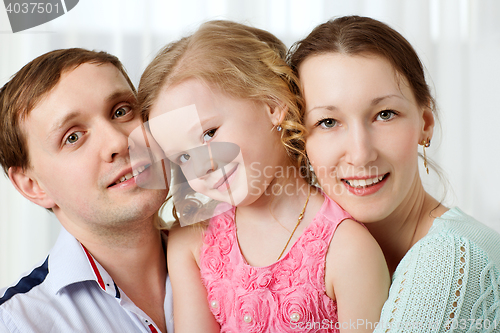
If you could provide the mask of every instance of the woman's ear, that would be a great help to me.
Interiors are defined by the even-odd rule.
[[[421,144],[424,140],[428,142],[432,139],[435,122],[435,120],[434,115],[430,106],[423,108],[422,117],[422,124],[423,122],[422,132],[420,138],[419,144]]]
[[[28,171],[20,167],[10,167],[8,170],[8,176],[15,188],[26,198],[36,204],[40,206],[48,209],[52,208],[56,206],[52,199],[40,185],[33,175]]]
[[[285,103],[280,103],[275,106],[274,107],[269,105],[267,105],[269,116],[274,126],[278,126],[279,125],[283,122],[287,112],[288,112],[288,107]]]

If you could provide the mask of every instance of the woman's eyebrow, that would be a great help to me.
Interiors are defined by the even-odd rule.
[[[403,100],[404,100],[404,97],[400,95],[396,94],[389,94],[383,96],[374,98],[370,103],[373,107],[374,106],[378,104],[387,99],[396,98]],[[337,110],[338,109],[336,106],[330,105],[319,105],[321,106],[316,106],[306,111],[306,113],[308,113],[316,109],[325,109],[332,112]]]
[[[394,98],[405,99],[401,96],[396,94],[390,94],[388,95],[387,95],[375,98],[371,101],[371,105],[373,106],[378,104],[384,100],[387,99]]]
[[[338,108],[332,105],[319,105],[321,106],[316,106],[306,111],[306,113],[308,113],[316,109],[325,109],[329,111],[336,111],[337,109]]]

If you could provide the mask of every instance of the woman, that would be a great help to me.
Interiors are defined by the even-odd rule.
[[[316,27],[309,36],[295,45],[289,57],[289,63],[300,78],[306,105],[302,115],[307,132],[306,150],[319,182],[326,193],[357,220],[364,223],[382,248],[392,277],[392,284],[389,297],[384,306],[381,319],[376,331],[444,332],[473,330],[487,332],[500,330],[500,236],[457,208],[448,209],[424,190],[418,171],[418,145],[423,145],[425,169],[428,165],[424,149],[429,148],[433,134],[435,113],[434,102],[425,79],[421,62],[410,44],[397,32],[381,22],[366,17],[351,16],[339,18]]]

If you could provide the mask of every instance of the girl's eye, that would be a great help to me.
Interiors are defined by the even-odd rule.
[[[123,106],[114,111],[113,115],[113,119],[124,117],[126,115],[131,112],[132,108],[129,106]]]
[[[335,119],[331,118],[327,118],[320,120],[316,125],[316,126],[320,126],[324,128],[332,128],[336,126],[337,125],[337,121]]]
[[[185,163],[190,159],[190,155],[188,154],[184,154],[180,155],[178,159],[180,160],[178,161],[182,164]]]
[[[387,121],[392,119],[396,114],[397,113],[391,110],[385,110],[380,112],[379,112],[376,119],[377,120]]]
[[[212,140],[216,133],[217,129],[211,129],[204,133],[203,138],[204,142],[210,142],[208,141]]]
[[[65,144],[74,144],[80,139],[83,134],[83,132],[79,131],[71,133],[67,138],[66,137]]]

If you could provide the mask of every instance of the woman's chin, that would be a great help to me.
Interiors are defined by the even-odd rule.
[[[393,208],[386,205],[382,202],[376,201],[369,203],[364,202],[354,203],[348,203],[344,201],[333,198],[338,204],[352,216],[354,220],[364,223],[372,223],[384,220],[386,218],[390,215]]]

